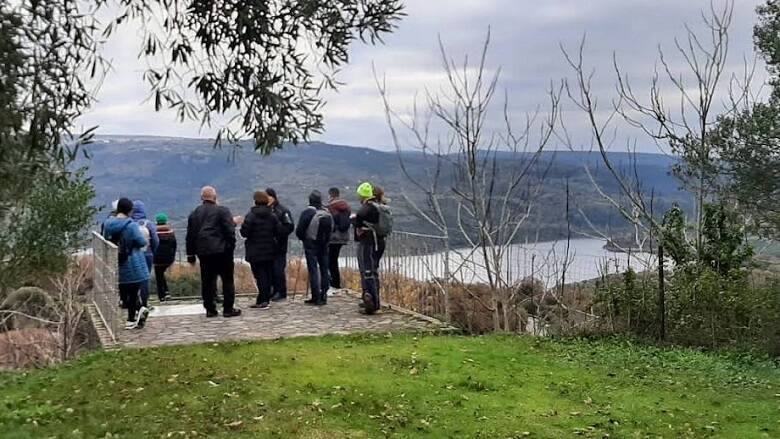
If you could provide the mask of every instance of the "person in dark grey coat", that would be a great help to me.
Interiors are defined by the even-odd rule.
[[[274,261],[276,256],[277,240],[283,233],[282,225],[269,206],[270,199],[267,193],[263,191],[258,191],[254,193],[254,205],[246,216],[240,230],[240,234],[246,239],[245,246],[246,259],[249,263],[259,291],[256,301],[252,308],[266,309],[270,308]]]
[[[328,255],[328,245],[333,229],[333,223],[331,215],[323,206],[321,193],[315,190],[309,196],[309,207],[302,212],[296,230],[296,234],[303,244],[310,284],[311,298],[305,301],[306,304],[315,305],[325,305],[327,301],[327,292],[329,288]]]
[[[235,297],[233,256],[236,243],[235,232],[235,221],[228,208],[218,205],[216,189],[210,186],[205,186],[201,191],[202,204],[191,213],[188,219],[186,239],[186,246],[188,262],[193,265],[196,261],[196,257],[200,260],[201,276],[201,289],[203,301],[207,317],[214,317],[218,315],[215,301],[217,278],[221,278],[223,287],[223,317],[233,317],[241,315],[241,310],[234,308]]]

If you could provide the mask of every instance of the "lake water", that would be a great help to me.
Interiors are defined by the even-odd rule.
[[[509,283],[531,277],[540,280],[548,287],[558,284],[565,277],[566,284],[598,278],[603,274],[622,273],[630,267],[637,271],[641,271],[654,267],[655,257],[647,253],[616,253],[604,249],[605,241],[596,239],[572,239],[569,244],[568,258],[566,249],[567,245],[566,241],[555,241],[530,244],[516,244],[507,247],[501,254],[501,271]],[[417,280],[429,280],[435,277],[444,277],[446,258],[443,252],[414,256],[401,256],[388,249],[388,255],[382,261],[382,271],[392,271]],[[449,261],[450,270],[455,278],[465,283],[487,283],[488,279],[483,257],[466,249],[451,250]],[[355,257],[342,257],[342,264],[351,267],[356,267]]]

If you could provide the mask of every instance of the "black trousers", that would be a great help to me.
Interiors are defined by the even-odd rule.
[[[372,298],[376,309],[368,311],[375,311],[380,309],[380,291],[379,264],[385,250],[385,240],[380,240],[377,244],[371,241],[359,242],[357,248],[357,256],[361,279],[361,285],[363,294],[369,294]]]
[[[272,279],[272,296],[287,297],[287,280],[286,276],[287,254],[285,253],[276,256],[273,262]]]
[[[154,265],[154,270],[156,282],[157,293],[158,299],[162,299],[165,295],[169,294],[168,284],[165,275],[165,273],[171,264],[165,265]]]
[[[226,253],[199,256],[200,261],[201,281],[201,289],[204,308],[210,312],[217,312],[215,300],[217,287],[217,278],[221,278],[223,289],[223,310],[229,312],[233,310],[235,299],[234,272],[234,264],[232,252]]]
[[[329,244],[328,256],[330,279],[330,286],[338,289],[342,288],[341,281],[339,265],[339,258],[340,252],[344,244]]]
[[[253,275],[255,279],[259,293],[256,300],[256,304],[267,303],[271,300],[272,285],[275,260],[258,261],[249,261]]]
[[[127,321],[134,321],[137,313],[141,306],[141,301],[140,292],[142,284],[140,281],[135,283],[119,284],[119,290],[120,298],[127,307]]]

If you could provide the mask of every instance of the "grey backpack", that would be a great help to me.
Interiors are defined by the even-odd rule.
[[[379,213],[379,219],[377,223],[370,223],[369,225],[376,235],[381,238],[389,237],[393,230],[393,222],[392,211],[388,205],[374,202],[370,203],[376,207]]]
[[[319,228],[321,220],[325,217],[331,217],[330,213],[324,209],[315,209],[315,213],[306,231],[306,238],[312,241],[316,241],[318,236]],[[310,207],[313,209],[315,207]]]

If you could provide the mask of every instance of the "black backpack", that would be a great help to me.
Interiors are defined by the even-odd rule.
[[[129,258],[132,249],[130,249],[126,239],[124,237],[124,232],[127,228],[133,221],[132,220],[128,220],[123,227],[116,232],[109,236],[108,240],[117,246],[118,250],[118,263],[121,264],[125,263]]]

